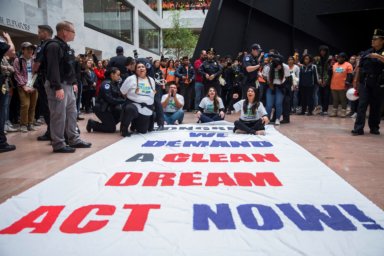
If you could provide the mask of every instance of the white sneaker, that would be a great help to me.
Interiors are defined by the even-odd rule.
[[[355,113],[350,117],[354,119],[357,117],[357,113]]]
[[[19,130],[17,129],[16,129],[6,124],[4,127],[4,130],[7,132],[16,132]]]
[[[20,127],[20,132],[27,133],[28,131],[28,130],[27,126],[23,125],[21,126]]]
[[[174,124],[177,125],[179,125],[179,121],[177,120],[175,120]]]
[[[275,125],[280,125],[280,120],[278,119],[275,120]]]

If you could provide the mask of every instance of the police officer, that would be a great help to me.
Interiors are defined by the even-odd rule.
[[[379,135],[380,113],[381,102],[384,96],[384,30],[380,29],[375,29],[372,40],[372,48],[364,52],[363,53],[353,83],[355,89],[358,88],[359,98],[359,102],[356,121],[355,122],[354,129],[351,131],[354,136],[364,134],[364,130],[367,106],[370,105],[370,109],[368,123],[371,134]]]
[[[89,119],[86,128],[88,132],[95,131],[110,133],[114,133],[116,130],[116,125],[120,122],[120,118],[122,109],[121,106],[125,101],[120,92],[119,88],[120,72],[117,67],[113,67],[109,70],[107,70],[105,74],[106,78],[102,83],[100,87],[100,91],[95,104],[94,111],[97,117],[100,119],[101,123],[96,121],[92,119]]]
[[[249,87],[256,87],[256,82],[258,78],[258,72],[261,66],[260,64],[260,60],[263,55],[262,50],[260,45],[255,43],[251,47],[251,54],[246,55],[243,60],[243,66],[245,70],[244,72],[245,74],[245,79],[244,83],[242,87],[242,98],[245,99],[246,97],[247,91]]]
[[[219,78],[222,72],[222,68],[216,60],[215,58],[216,52],[214,48],[210,48],[207,52],[207,60],[205,60],[202,64],[199,69],[199,71],[203,78],[204,90],[204,94],[207,94],[210,87],[214,87],[219,95],[221,94],[221,87],[219,82]]]
[[[47,128],[46,133],[42,135],[37,137],[38,141],[51,141],[50,134],[50,116],[48,104],[47,94],[46,94],[44,86],[46,78],[45,76],[46,68],[46,64],[44,61],[44,52],[45,46],[49,41],[52,38],[53,32],[52,28],[48,25],[38,25],[38,37],[41,41],[40,45],[36,48],[36,57],[32,68],[33,72],[37,74],[37,82],[39,97],[38,96],[40,110],[43,115],[46,125],[47,123]]]
[[[56,26],[57,36],[53,39],[51,43],[47,44],[44,53],[45,58],[47,62],[45,90],[47,94],[48,102],[50,113],[50,129],[52,142],[53,152],[58,153],[71,153],[75,152],[76,148],[90,148],[92,144],[81,140],[77,128],[77,115],[75,91],[77,91],[76,77],[73,65],[75,59],[74,52],[67,43],[74,40],[75,35],[75,31],[73,23],[66,21],[61,21]],[[64,130],[68,138],[68,145],[66,144],[64,136]]]

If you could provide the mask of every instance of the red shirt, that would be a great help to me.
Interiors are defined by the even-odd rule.
[[[199,71],[199,69],[202,63],[203,63],[201,59],[200,58],[198,59],[194,62],[195,76],[195,82],[198,82],[202,83],[203,82],[203,78]]]

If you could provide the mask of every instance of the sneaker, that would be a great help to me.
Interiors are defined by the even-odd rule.
[[[177,120],[175,120],[174,124],[177,125],[179,125],[179,121]]]
[[[357,115],[357,113],[353,113],[355,114],[351,115],[351,118],[356,119]]]
[[[20,126],[20,127],[19,131],[25,133],[29,132],[28,131],[28,130],[27,126],[24,125]]]
[[[37,130],[34,125],[31,125],[31,124],[27,126],[27,130],[30,131],[36,131]]]
[[[41,126],[41,123],[40,123],[36,121],[34,123],[33,121],[33,126]]]
[[[4,131],[7,132],[17,132],[18,130],[6,124],[4,128]]]
[[[275,120],[275,125],[280,125],[280,120],[278,119]]]

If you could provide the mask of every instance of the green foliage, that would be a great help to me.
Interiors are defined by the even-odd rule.
[[[164,48],[168,49],[167,54],[171,54],[179,58],[186,55],[191,56],[196,46],[198,39],[197,35],[193,34],[192,30],[184,27],[183,26],[180,21],[180,13],[177,11],[173,11],[172,16],[172,28],[163,31],[163,38]]]

